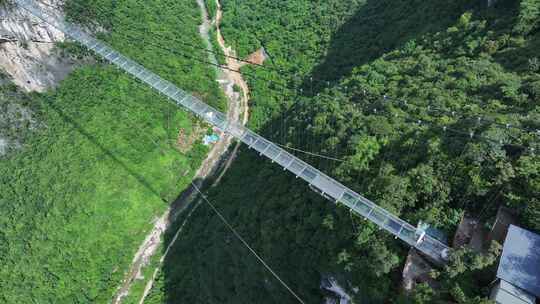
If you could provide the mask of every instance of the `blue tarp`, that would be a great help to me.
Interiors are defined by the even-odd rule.
[[[205,135],[203,139],[203,144],[207,146],[211,144],[215,144],[219,140],[219,136],[217,134],[214,134],[210,135]]]

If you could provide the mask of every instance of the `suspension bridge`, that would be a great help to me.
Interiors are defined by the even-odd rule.
[[[65,21],[59,16],[42,8],[30,0],[15,0],[13,1],[36,17],[49,24],[102,57],[108,61],[167,97],[178,105],[190,111],[203,120],[222,131],[231,135],[247,145],[291,173],[307,182],[309,186],[324,197],[334,202],[343,204],[353,212],[365,218],[422,253],[435,263],[442,265],[446,263],[450,249],[447,245],[443,243],[407,222],[394,215],[315,168],[287,152],[279,146],[252,131],[240,124],[227,120],[226,115],[222,113],[135,62],[119,53],[112,48],[88,34],[79,26]]]

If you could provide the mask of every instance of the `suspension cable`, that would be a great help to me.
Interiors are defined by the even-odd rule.
[[[489,137],[479,135],[478,133],[461,131],[447,126],[441,126],[435,123],[418,119],[404,118],[404,122],[413,123],[420,125],[424,124],[427,125],[431,125],[432,127],[442,129],[443,132],[451,132],[464,137],[477,138],[489,142],[496,143],[500,144],[500,141]],[[240,71],[233,69],[217,64],[204,60],[200,59],[196,57],[184,54],[177,50],[168,48],[155,43],[149,42],[145,42],[152,45],[180,56],[190,59],[203,63],[226,69],[237,73],[241,73]],[[335,160],[339,160],[339,159],[332,157],[322,155],[298,149],[298,151],[315,156],[320,156],[324,158]],[[509,144],[529,150],[530,149],[534,152],[534,148],[528,148],[528,147],[518,144],[509,143]],[[128,35],[123,36],[130,39],[136,39]],[[386,100],[390,99],[385,95],[382,100]],[[486,118],[483,121],[489,122]],[[404,103],[407,104],[411,103]]]
[[[495,143],[501,144],[501,140],[496,140],[488,137],[482,136],[473,132],[466,132],[451,128],[447,126],[440,126],[431,122],[414,119],[409,119],[405,118],[404,121],[413,123],[429,125],[443,130],[443,132],[451,132],[461,136],[466,136],[472,138],[476,138]],[[148,44],[177,55],[203,63],[211,65],[238,73],[242,73],[239,70],[231,69],[225,66],[217,64],[192,56],[182,53],[181,51],[169,48],[156,43],[145,41]],[[294,149],[300,152],[323,158],[342,161],[341,159],[322,155],[312,152],[299,149]],[[528,151],[535,152],[535,148],[529,148],[518,144],[508,143],[511,145],[518,147],[524,148]],[[123,37],[133,40],[139,39],[127,34],[122,34]],[[383,97],[383,101],[396,100],[384,95]],[[406,105],[415,105],[404,101],[400,101]],[[248,75],[249,77],[259,79],[256,76]],[[488,118],[481,121],[489,122]],[[429,110],[432,108],[428,106],[427,109]],[[294,148],[286,147],[293,150]],[[394,115],[398,118],[398,114]],[[508,124],[505,125],[508,129]],[[365,89],[364,94],[365,96]]]
[[[339,162],[343,162],[347,160],[344,159],[341,159],[316,153],[303,150],[295,148],[281,144],[277,143],[274,143],[277,145],[283,148],[298,152],[321,158],[335,161]]]
[[[252,75],[251,73],[243,72],[239,70],[232,69],[222,65],[213,63],[205,60],[190,56],[173,49],[165,47],[156,43],[145,41],[146,43],[170,52],[177,55],[203,63],[244,75],[252,79],[265,81],[284,88],[295,91],[296,89],[289,86],[258,75]],[[540,130],[531,129],[507,123],[501,123],[494,120],[483,115],[468,119],[476,119],[480,121],[486,121],[500,127],[518,129],[524,132],[530,133],[534,133],[540,136]],[[164,40],[170,40],[190,47],[199,50],[212,53],[225,55],[202,46],[198,46],[173,37],[163,36],[163,32],[152,32],[153,35]],[[290,74],[286,75],[283,71],[273,67],[265,66],[244,60],[234,56],[226,56],[236,60],[262,67],[262,68],[272,70],[283,76],[296,77]],[[454,117],[460,114],[456,111],[439,108],[429,105],[431,106],[421,106],[432,112],[437,112]],[[414,103],[409,103],[405,101],[383,95],[383,101],[387,101],[409,105],[415,105]],[[79,6],[79,8],[86,8],[86,6],[76,2],[71,4]],[[133,40],[140,38],[124,35],[124,37]],[[135,27],[146,30],[148,28],[136,24]],[[99,12],[105,13],[104,9],[98,8],[95,9],[101,11]],[[284,97],[290,97],[284,94],[278,94]],[[257,37],[256,38],[262,45],[262,41]],[[365,96],[366,94],[366,89],[359,88],[364,91]],[[310,81],[313,82],[314,78],[310,78]],[[459,115],[463,118],[466,115]],[[325,83],[329,86],[329,82]],[[316,83],[319,80],[315,79]],[[142,5],[147,7],[144,3]]]
[[[195,184],[193,181],[191,184],[194,188],[201,196],[203,200],[207,203],[225,225],[235,236],[268,271],[295,297],[300,303],[305,304],[305,303],[292,289],[288,284],[283,281],[280,277],[261,257],[242,237],[236,230],[217,209],[207,198]]]

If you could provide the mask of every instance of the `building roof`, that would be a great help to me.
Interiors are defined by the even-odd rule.
[[[513,225],[511,225],[505,240],[502,255],[497,274],[497,277],[540,298],[540,235],[531,232]]]
[[[533,304],[536,302],[534,296],[522,290],[503,280],[501,280],[496,290],[495,295],[492,299],[497,303],[512,304]]]

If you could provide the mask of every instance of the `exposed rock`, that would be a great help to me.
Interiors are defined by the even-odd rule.
[[[64,34],[53,27],[32,16],[22,8],[5,4],[0,7],[0,65],[6,74],[10,76],[15,84],[27,91],[43,91],[50,87],[53,87],[73,70],[75,64],[72,60],[61,58],[55,50],[54,42],[65,40]],[[46,10],[61,7],[61,0],[43,0]]]
[[[414,248],[411,248],[407,257],[402,274],[403,279],[402,282],[402,286],[405,292],[407,293],[411,292],[418,283],[426,283],[433,288],[437,288],[436,282],[431,278],[430,274],[433,269],[425,259],[420,256]]]
[[[478,220],[467,216],[463,216],[457,229],[454,237],[453,244],[452,242],[454,248],[459,248],[468,245],[471,240],[473,235],[476,228],[479,224]]]
[[[21,148],[29,131],[33,131],[39,129],[46,127],[37,120],[34,113],[27,107],[19,103],[22,97],[17,94],[9,95],[0,94],[0,156],[3,156],[10,152]]]
[[[268,57],[268,56],[264,48],[260,48],[260,49],[256,51],[249,55],[246,61],[249,62],[254,63],[252,64],[262,65],[264,62]]]
[[[9,146],[9,141],[6,139],[0,137],[0,156],[4,155],[8,152]]]
[[[332,277],[323,277],[321,281],[321,289],[331,292],[334,296],[330,297],[326,297],[323,304],[347,304],[351,303],[351,296],[346,292],[344,288],[340,286],[336,279]]]

